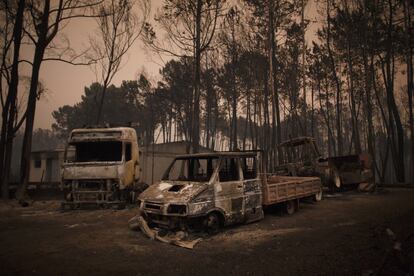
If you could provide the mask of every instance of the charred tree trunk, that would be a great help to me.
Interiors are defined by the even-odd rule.
[[[358,122],[356,105],[355,98],[354,86],[353,65],[352,61],[349,37],[348,36],[347,55],[348,68],[349,80],[349,88],[351,107],[351,119],[353,135],[353,140],[355,148],[355,152],[356,154],[360,154],[362,152],[360,138]]]
[[[342,128],[341,123],[341,87],[339,78],[337,74],[336,69],[335,63],[331,47],[330,37],[331,35],[331,28],[330,5],[331,0],[327,0],[327,47],[329,58],[331,68],[336,87],[336,118],[337,140],[336,142],[337,146],[337,154],[342,156],[343,150]]]
[[[315,133],[314,126],[315,125],[314,120],[314,87],[312,84],[311,89],[311,136],[314,137],[315,137]]]
[[[320,110],[322,114],[325,121],[325,125],[327,126],[328,146],[328,156],[331,156],[331,151],[332,145],[334,138],[331,128],[328,100],[328,95],[325,95],[325,100],[326,110],[325,112],[323,108],[322,97],[321,89],[322,89],[320,82],[321,82],[318,78],[318,86],[319,102]],[[335,146],[332,147],[335,148]]]
[[[303,135],[307,137],[307,117],[306,115],[307,111],[307,107],[306,76],[306,54],[305,25],[305,21],[304,17],[305,11],[305,1],[301,0],[301,22],[303,34],[302,37],[302,68],[301,72],[302,76],[303,96],[302,115],[304,119],[303,131]]]
[[[232,39],[232,53],[231,57],[232,61],[231,71],[232,75],[232,138],[233,144],[232,142],[231,149],[233,150],[237,150],[238,146],[238,142],[237,119],[237,97],[236,76],[236,68],[237,53],[235,37],[235,26],[233,20],[231,25]]]
[[[281,130],[280,117],[279,98],[279,94],[278,89],[276,83],[276,74],[275,70],[276,66],[276,49],[277,47],[275,39],[275,35],[276,29],[274,25],[274,0],[270,0],[269,3],[269,51],[268,55],[269,61],[269,89],[271,94],[272,102],[272,140],[273,160],[276,164],[275,156],[277,151],[278,160],[278,164],[282,162],[281,158],[282,156],[280,150],[277,146],[281,141]]]
[[[48,36],[49,28],[50,0],[45,0],[44,7],[40,23],[37,27],[38,40],[36,44],[32,68],[32,72],[26,113],[25,134],[24,132],[23,145],[21,159],[21,178],[16,197],[17,199],[22,200],[27,197],[27,186],[29,181],[30,167],[30,158],[32,143],[32,138],[34,121],[36,106],[40,70],[45,50],[47,46],[52,40],[58,31],[60,14],[62,11],[63,3],[59,1],[59,7],[57,13],[57,21],[52,29],[51,33]]]
[[[27,106],[27,113],[23,143],[22,153],[21,160],[21,175],[20,186],[17,195],[17,199],[23,199],[27,197],[26,192],[27,187],[29,179],[30,167],[30,158],[34,120],[36,108],[37,94],[37,89],[40,70],[42,60],[45,48],[40,46],[43,44],[39,44],[39,49],[35,51],[35,57],[33,63],[31,81],[28,101]]]
[[[385,60],[384,80],[386,87],[386,91],[389,114],[389,122],[391,134],[392,144],[391,146],[396,176],[398,182],[405,182],[404,155],[404,133],[401,120],[394,96],[394,63],[393,34],[394,30],[393,23],[393,17],[394,13],[393,4],[391,0],[388,1],[389,9],[389,17],[387,39],[387,46]],[[396,133],[394,133],[394,124]],[[396,139],[392,138],[396,135]]]
[[[17,112],[16,107],[16,101],[18,89],[19,77],[18,70],[20,49],[22,36],[23,22],[23,15],[25,4],[25,0],[19,0],[13,32],[14,49],[13,50],[13,62],[11,70],[11,78],[9,87],[5,106],[3,112],[2,131],[0,145],[0,152],[1,156],[0,163],[0,178],[2,190],[2,196],[4,200],[9,198],[9,182],[14,134],[15,134],[14,127],[14,121],[15,121]]]
[[[195,63],[194,85],[193,90],[194,88],[193,105],[193,113],[191,125],[192,125],[191,130],[191,139],[193,151],[194,153],[198,152],[199,141],[200,129],[199,123],[200,111],[200,83],[201,49],[201,17],[203,1],[201,0],[196,0],[196,15],[195,22],[196,20],[195,28],[196,32],[195,43],[194,63]]]
[[[367,32],[368,22],[366,21],[363,27],[363,37],[364,47],[362,47],[362,53],[364,72],[365,97],[364,98],[365,111],[367,124],[367,139],[368,151],[372,159],[371,168],[372,173],[373,171],[373,182],[375,183],[376,172],[378,172],[376,160],[375,139],[375,134],[373,124],[373,117],[372,94],[372,83],[373,79],[372,76],[375,76],[372,48],[371,51],[370,64],[368,61],[368,55],[367,51],[370,47],[369,43],[368,45]],[[364,12],[364,18],[368,18],[366,3],[364,2],[363,10]]]
[[[412,174],[411,177],[411,181],[414,181],[414,126],[413,103],[413,94],[414,84],[413,77],[414,79],[413,64],[413,46],[411,26],[412,25],[411,18],[411,4],[409,0],[403,0],[404,8],[404,16],[405,36],[406,60],[406,64],[407,88],[408,103],[409,115],[409,123],[411,139],[411,170]]]

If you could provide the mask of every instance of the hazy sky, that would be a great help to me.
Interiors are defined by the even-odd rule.
[[[49,61],[42,63],[40,79],[47,89],[47,93],[38,101],[35,122],[35,128],[50,128],[54,120],[51,113],[59,107],[66,105],[73,105],[81,100],[81,96],[84,92],[84,88],[96,80],[95,74],[88,66],[75,66],[59,62]],[[132,80],[137,78],[138,74],[144,70],[152,77],[157,78],[161,62],[156,56],[144,50],[140,41],[138,40],[123,59],[124,65],[115,77],[112,83],[118,86],[124,80]],[[80,20],[72,20],[63,31],[70,40],[71,47],[78,51],[88,47],[88,37],[95,31],[96,25],[94,21],[89,19],[84,19]],[[307,7],[306,18],[314,19],[315,15],[315,5],[313,0],[310,0]],[[154,13],[160,6],[161,0],[151,0],[152,19]],[[308,39],[313,36],[316,25],[314,24],[309,27]]]

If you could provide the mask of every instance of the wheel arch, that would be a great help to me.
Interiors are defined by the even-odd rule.
[[[226,218],[225,213],[222,209],[218,208],[213,208],[215,209],[212,209],[206,213],[206,218],[209,215],[214,213],[215,214],[218,216],[221,226],[224,226],[226,223]]]

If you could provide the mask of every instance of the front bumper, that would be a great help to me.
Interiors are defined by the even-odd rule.
[[[158,227],[172,229],[187,227],[189,220],[194,217],[188,214],[188,205],[181,203],[163,203],[152,201],[145,201],[140,204],[140,210],[144,213],[146,218],[148,222],[152,224],[156,224]]]
[[[63,187],[65,203],[69,205],[74,204],[90,204],[88,203],[101,204],[105,203],[109,204],[113,203],[116,204],[123,201],[124,198],[121,196],[121,192],[118,185],[116,180],[110,180],[112,179],[104,180],[101,179],[97,180],[68,180],[63,183],[62,187]]]

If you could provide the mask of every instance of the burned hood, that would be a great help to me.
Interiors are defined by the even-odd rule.
[[[146,200],[163,203],[172,202],[177,202],[185,203],[191,200],[198,195],[207,188],[208,184],[206,183],[195,182],[179,181],[162,181],[159,183],[154,184],[147,188],[144,192],[140,194],[139,199],[142,200]]]

